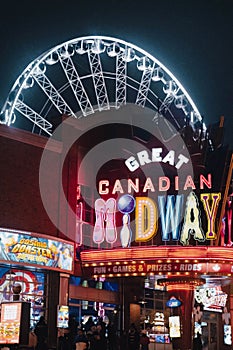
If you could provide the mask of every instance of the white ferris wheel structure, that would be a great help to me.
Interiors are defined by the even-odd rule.
[[[66,115],[75,118],[81,118],[92,115],[97,111],[109,110],[113,108],[118,109],[128,103],[134,104],[143,107],[147,107],[154,111],[154,120],[155,124],[161,118],[166,118],[179,131],[186,125],[190,125],[195,133],[205,136],[206,128],[201,115],[191,97],[182,85],[170,71],[160,61],[144,50],[126,41],[106,36],[86,36],[69,40],[50,49],[31,62],[17,78],[1,110],[1,123],[28,130],[33,133],[50,137],[57,125],[58,116]]]

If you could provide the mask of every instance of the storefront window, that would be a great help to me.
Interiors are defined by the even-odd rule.
[[[45,291],[46,287],[46,276],[44,273],[18,269],[11,269],[3,267],[0,270],[0,302],[12,301],[17,300],[28,302],[31,304],[30,312],[30,324],[32,328],[38,320],[40,316],[45,314],[46,302],[46,295]]]

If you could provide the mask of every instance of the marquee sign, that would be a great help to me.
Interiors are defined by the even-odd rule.
[[[216,239],[215,221],[218,208],[221,197],[221,193],[212,193],[208,191],[212,188],[212,178],[210,173],[206,177],[200,174],[199,181],[199,189],[204,191],[198,195],[195,193],[196,187],[192,176],[188,175],[185,180],[182,186],[182,191],[187,191],[187,194],[163,194],[171,188],[171,180],[165,176],[159,177],[156,186],[150,177],[145,179],[140,193],[141,184],[139,178],[127,180],[127,188],[117,179],[112,183],[108,180],[100,180],[98,186],[99,195],[102,196],[106,195],[111,197],[106,200],[99,198],[95,201],[95,210],[96,220],[93,232],[93,242],[98,245],[105,241],[113,245],[119,238],[122,248],[130,247],[132,242],[131,213],[134,213],[135,231],[134,242],[146,242],[150,240],[159,233],[158,226],[158,218],[160,218],[161,228],[161,240],[165,242],[168,241],[178,241],[185,246],[190,244],[191,236],[195,241],[202,242]],[[118,234],[116,225],[116,212],[122,213],[122,226]],[[179,177],[175,176],[173,183],[175,192],[180,189]],[[153,193],[157,190],[158,193],[157,200],[151,198],[145,193]],[[204,233],[201,217],[204,215],[207,223],[207,228]],[[126,160],[126,163],[132,167],[136,160]],[[119,196],[119,200],[114,198],[115,194]],[[141,192],[146,195],[140,196]],[[140,166],[137,161],[136,165]],[[135,197],[131,194],[134,193]]]
[[[35,233],[0,228],[0,260],[15,263],[21,263],[29,265],[36,265],[48,269],[56,269],[68,272],[73,272],[74,246],[72,243],[56,239],[52,239]]]
[[[147,261],[142,263],[137,262],[135,263],[128,263],[126,264],[122,262],[118,263],[112,263],[111,265],[102,263],[99,265],[94,264],[95,266],[88,264],[84,264],[85,272],[86,273],[93,276],[107,276],[111,277],[116,276],[138,275],[149,274],[159,274],[163,275],[172,274],[188,274],[192,275],[199,274],[213,274],[217,275],[233,273],[233,264],[209,263],[204,262],[194,263],[187,263],[181,262],[177,263],[173,262],[169,263],[158,263],[151,261]]]

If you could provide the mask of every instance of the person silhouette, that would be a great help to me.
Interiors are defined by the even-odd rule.
[[[47,345],[48,331],[48,327],[45,321],[45,317],[43,316],[41,316],[34,330],[34,334],[35,333],[37,337],[37,341],[36,350],[47,350]]]

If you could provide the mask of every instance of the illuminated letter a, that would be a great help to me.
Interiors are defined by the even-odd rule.
[[[186,204],[186,208],[184,217],[184,221],[181,233],[180,242],[184,245],[188,245],[189,243],[190,235],[192,234],[195,240],[197,240],[201,242],[205,240],[205,239],[202,228],[201,229],[200,214],[200,210],[198,204],[198,200],[194,192],[190,192],[187,198]]]

